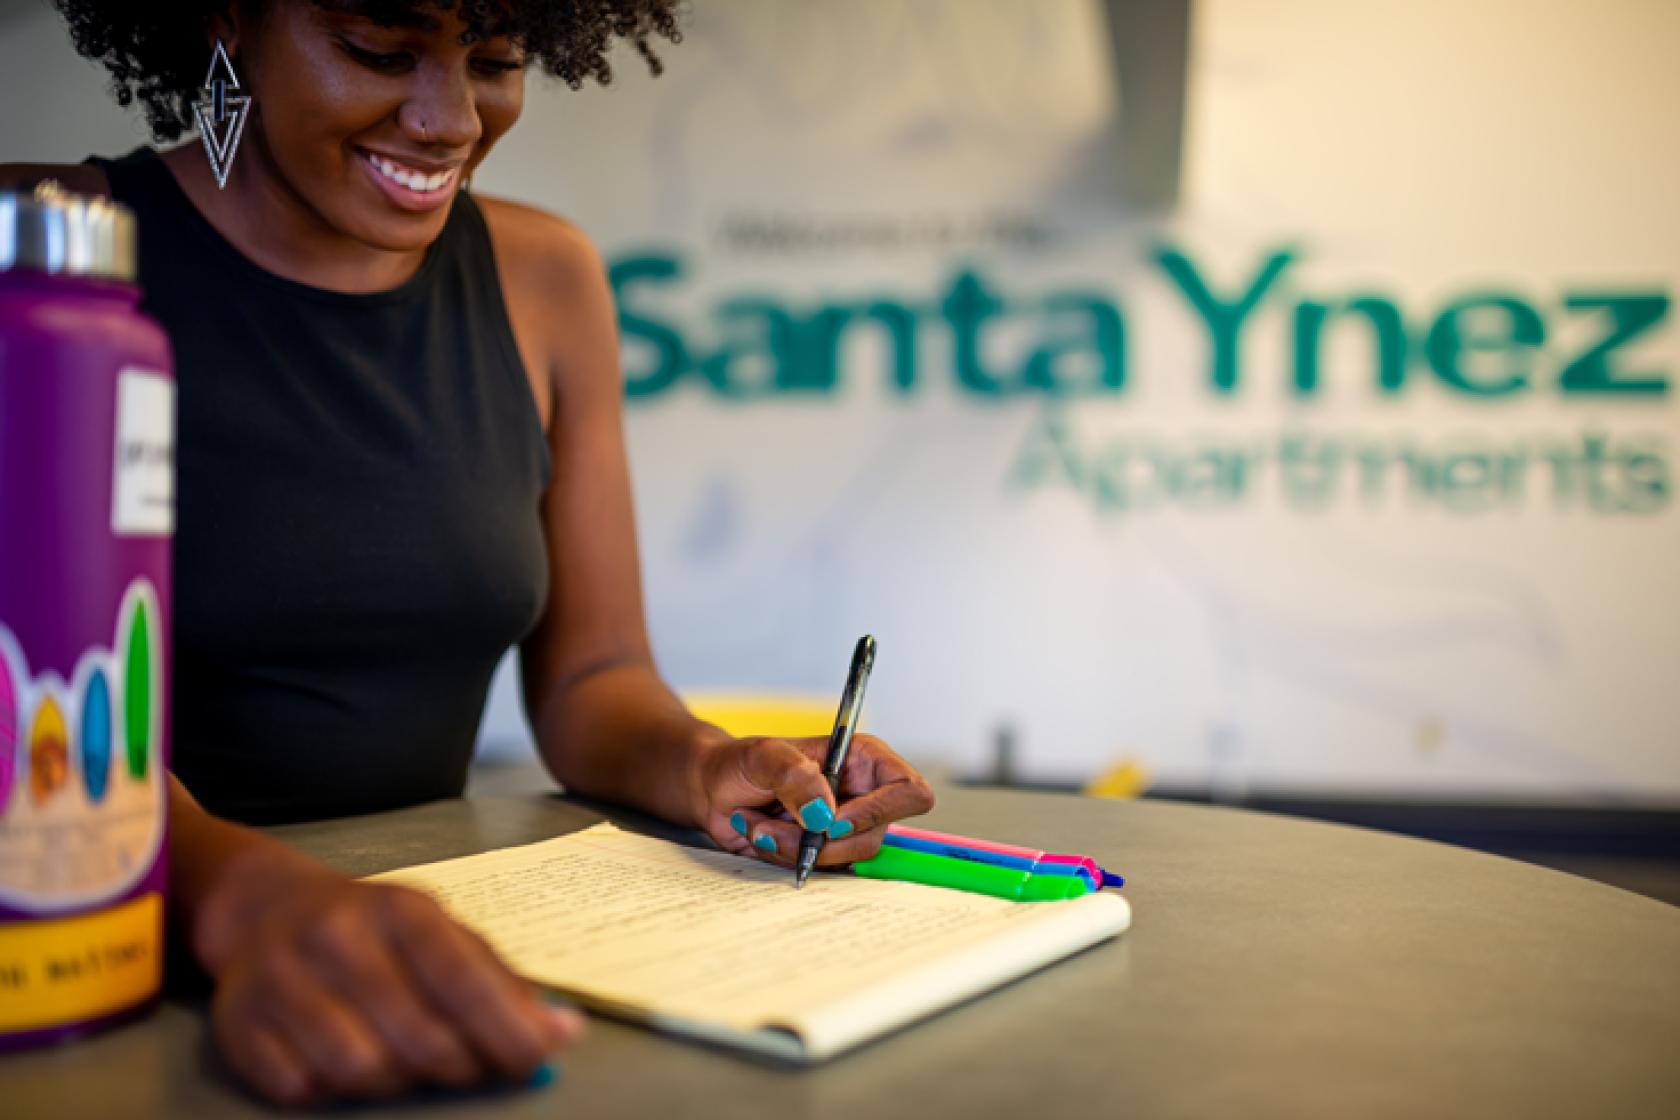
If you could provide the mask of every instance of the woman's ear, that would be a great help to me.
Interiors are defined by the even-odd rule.
[[[249,24],[256,15],[249,5],[238,0],[230,0],[211,14],[206,25],[206,48],[212,52],[219,39],[230,59],[237,55],[241,28]]]

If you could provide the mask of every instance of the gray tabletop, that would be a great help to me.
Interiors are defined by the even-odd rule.
[[[613,1117],[965,1117],[1656,1116],[1680,1116],[1680,908],[1549,870],[1410,838],[1222,808],[949,789],[927,823],[950,830],[1088,853],[1127,876],[1135,923],[1127,935],[814,1070],[790,1070],[598,1019],[588,1039],[564,1057],[562,1076],[549,1088],[385,1105],[376,1114]],[[145,1021],[63,1049],[0,1058],[0,1113],[10,1116],[245,1116],[264,1112],[229,1081],[209,1052],[201,1007],[176,998]],[[532,792],[443,802],[378,816],[277,829],[284,837],[348,872],[360,874],[548,837],[602,819],[591,806]]]

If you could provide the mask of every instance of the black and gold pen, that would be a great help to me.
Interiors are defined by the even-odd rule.
[[[871,635],[865,635],[857,642],[851,662],[845,687],[827,749],[823,770],[838,806],[840,792],[840,777],[861,711],[865,689],[875,659],[876,641]],[[795,888],[804,886],[826,841],[826,833],[805,829],[802,834],[795,871]]]

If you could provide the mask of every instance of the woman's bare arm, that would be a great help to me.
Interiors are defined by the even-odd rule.
[[[691,715],[655,670],[646,633],[624,432],[616,316],[603,263],[586,238],[567,222],[525,210],[512,249],[521,263],[504,271],[516,288],[510,306],[540,306],[546,345],[521,347],[547,356],[553,372],[549,445],[554,471],[542,510],[550,567],[549,601],[542,622],[521,647],[524,695],[540,753],[557,780],[572,790],[639,808],[680,824],[704,828],[723,848],[779,861],[791,860],[799,829],[787,817],[814,820],[816,829],[833,828],[822,858],[826,865],[868,857],[880,844],[886,823],[931,808],[932,792],[916,771],[872,735],[857,738],[837,799],[820,772],[825,740],[736,739]]]
[[[541,509],[549,559],[550,587],[544,618],[520,648],[526,707],[544,760],[557,779],[573,790],[631,805],[684,824],[694,821],[691,769],[703,744],[727,737],[691,716],[657,675],[646,637],[623,426],[616,319],[602,261],[584,234],[565,221],[528,207],[482,199],[495,239],[507,300],[526,364],[542,371],[532,388],[545,418],[553,475]]]

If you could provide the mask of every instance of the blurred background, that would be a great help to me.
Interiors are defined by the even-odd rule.
[[[660,79],[623,51],[612,87],[578,92],[533,75],[526,114],[473,184],[571,216],[602,246],[621,308],[630,442],[652,635],[662,670],[704,712],[824,731],[856,636],[880,639],[866,722],[928,771],[960,781],[1211,799],[1409,831],[1548,862],[1680,902],[1680,516],[1674,502],[1680,336],[1671,300],[1680,269],[1679,3],[1642,0],[697,0]],[[138,118],[116,109],[43,0],[0,0],[0,68],[13,95],[0,126],[3,157],[44,161],[123,152],[146,139]],[[530,757],[510,663],[498,678],[482,732],[487,764]]]

